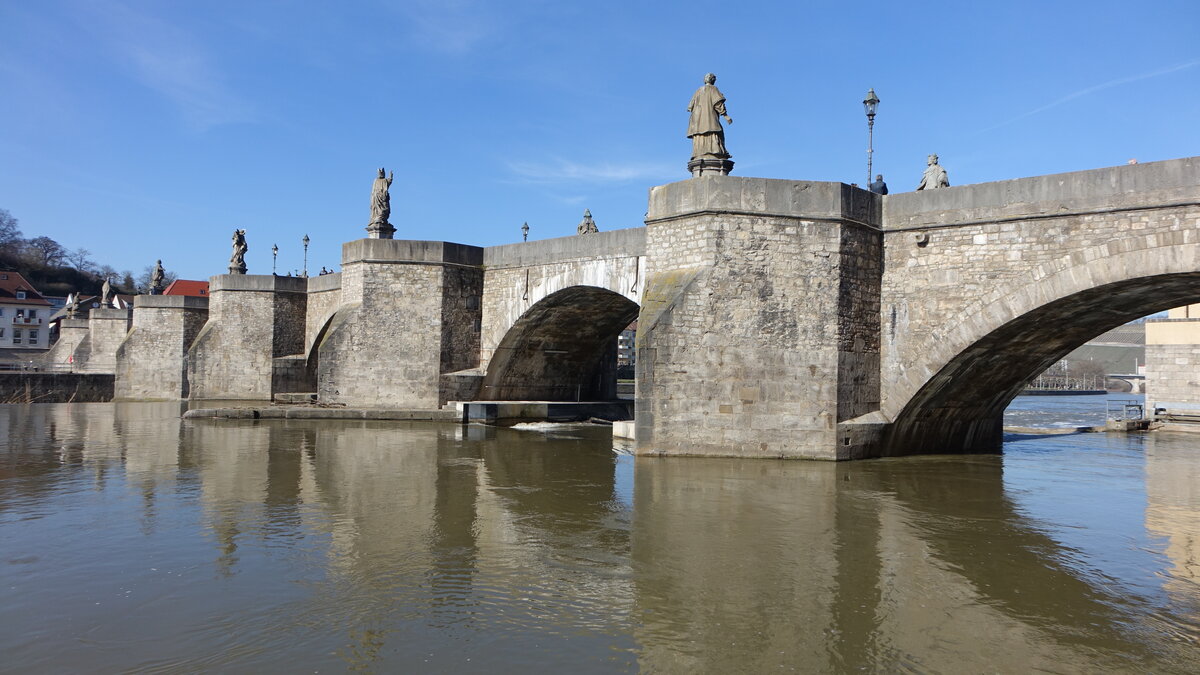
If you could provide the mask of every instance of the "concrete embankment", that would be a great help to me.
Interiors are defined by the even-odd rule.
[[[113,397],[115,376],[110,373],[55,373],[23,371],[0,373],[0,403],[22,403],[109,402]]]
[[[463,415],[454,409],[412,410],[350,408],[333,408],[281,406],[277,407],[259,407],[195,408],[184,413],[183,418],[188,419],[299,419],[356,420],[461,421]]]

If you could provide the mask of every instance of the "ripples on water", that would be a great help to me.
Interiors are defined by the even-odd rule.
[[[0,406],[0,610],[2,671],[327,671],[492,672],[503,670],[698,672],[796,671],[1049,672],[1143,671],[1187,673],[1200,669],[1200,436],[1181,434],[1012,437],[1003,456],[927,457],[838,464],[760,460],[638,459],[613,449],[608,427],[574,425],[516,429],[384,423],[180,422],[177,406],[142,404]],[[1076,419],[1095,414],[1056,399],[1040,418],[1019,398],[1007,424],[1080,426]]]

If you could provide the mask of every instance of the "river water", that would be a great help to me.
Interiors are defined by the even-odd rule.
[[[935,456],[835,464],[798,461],[638,458],[614,451],[608,428],[584,425],[501,429],[455,425],[294,421],[180,421],[178,404],[0,405],[0,669],[9,672],[590,672],[1200,672],[1200,434],[1011,436],[1001,456]],[[1009,412],[1009,424],[1069,426],[1102,422],[1105,397],[1019,398]]]

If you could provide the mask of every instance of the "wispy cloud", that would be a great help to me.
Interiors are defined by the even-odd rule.
[[[419,46],[437,51],[458,54],[469,52],[479,44],[499,31],[500,20],[491,8],[476,0],[404,0],[390,5],[411,22],[411,39]]]
[[[544,162],[509,162],[508,167],[519,182],[539,184],[555,184],[572,183],[589,184],[614,183],[657,178],[670,174],[672,169],[664,164],[649,162],[623,162],[619,163],[599,162],[584,163],[558,158],[553,158]]]
[[[213,54],[194,36],[178,26],[157,17],[133,9],[126,5],[114,2],[105,4],[81,20],[95,29],[99,36],[142,84],[169,100],[178,108],[185,121],[197,128],[203,129],[222,124],[249,121],[255,117],[251,104],[232,91],[216,64]]]
[[[983,133],[1010,124],[1053,108],[1078,98],[1103,90],[1192,68],[1200,64],[1200,60],[1194,60],[1166,68],[1117,79],[1075,91],[1044,105],[1038,107],[999,123],[989,126],[975,133]]]

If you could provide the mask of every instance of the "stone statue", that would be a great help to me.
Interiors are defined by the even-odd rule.
[[[161,295],[163,288],[163,284],[165,277],[165,271],[161,263],[161,259],[158,259],[151,275],[149,289],[149,294],[154,295]]]
[[[590,213],[590,209],[585,209],[584,217],[577,227],[577,234],[581,235],[584,234],[598,233],[599,230]]]
[[[927,168],[924,173],[921,181],[915,190],[933,189],[949,187],[949,183],[947,173],[938,163],[939,159],[937,154],[930,154],[927,158]]]
[[[390,195],[389,190],[394,178],[394,172],[390,173],[385,177],[385,168],[379,168],[377,177],[373,183],[371,198],[371,219],[367,229],[370,238],[378,238],[391,239],[396,229],[389,223],[390,213]]]
[[[888,195],[888,188],[885,182],[884,182],[882,174],[877,174],[874,182],[870,183],[868,187],[869,191],[877,194],[884,195]]]
[[[716,173],[727,174],[732,165],[729,160],[730,156],[725,146],[724,132],[719,118],[723,117],[729,125],[734,121],[727,113],[724,95],[715,87],[716,76],[712,73],[707,73],[704,78],[705,84],[695,91],[688,108],[690,116],[687,136],[692,139],[693,147],[691,161],[688,165],[694,176],[706,173]]]
[[[248,250],[248,246],[245,237],[246,231],[243,229],[235,229],[232,238],[232,252],[230,260],[229,271],[230,274],[246,274],[247,268],[244,258],[245,254]]]
[[[100,307],[105,308],[113,307],[113,294],[110,279],[106,278],[102,287]]]
[[[67,296],[66,311],[66,318],[71,319],[75,318],[79,308],[79,293],[72,293]]]

